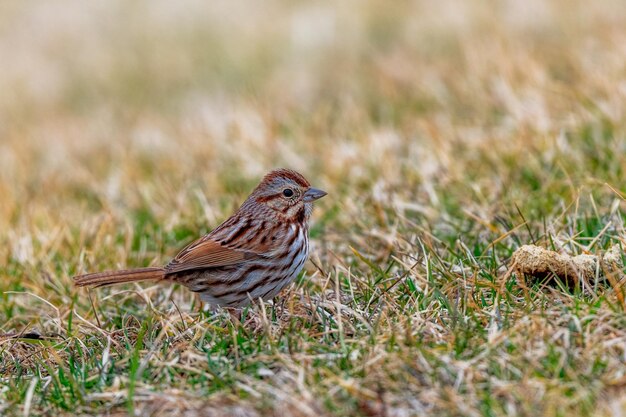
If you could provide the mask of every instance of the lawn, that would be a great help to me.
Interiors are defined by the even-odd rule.
[[[617,285],[598,284],[589,289],[520,276],[511,269],[510,256],[522,245],[533,244],[565,254],[601,254],[614,244],[626,245],[626,3],[621,0],[579,1],[383,1],[301,2],[279,1],[64,1],[57,3],[11,0],[0,6],[0,415],[340,416],[621,416],[626,414],[626,304],[618,270]],[[146,283],[90,290],[73,287],[74,274],[119,268],[163,265],[190,241],[212,230],[233,212],[265,173],[275,167],[293,167],[329,194],[315,207],[311,229],[311,259],[298,279],[274,300],[244,309],[240,322],[225,312],[206,310],[196,295],[181,287]]]

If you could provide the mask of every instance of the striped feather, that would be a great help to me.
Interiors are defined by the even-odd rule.
[[[281,169],[269,172],[236,213],[207,235],[189,244],[170,262],[163,268],[149,268],[91,274],[76,277],[76,285],[98,286],[153,279],[165,280],[182,284],[200,295],[204,301],[217,306],[242,307],[251,300],[272,298],[300,273],[308,256],[309,249],[308,234],[308,222],[312,209],[311,200],[306,201],[304,197],[311,185],[301,174],[290,170]],[[293,192],[285,195],[286,188]]]

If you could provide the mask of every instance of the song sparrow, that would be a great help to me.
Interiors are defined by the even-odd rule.
[[[166,281],[179,283],[200,294],[202,300],[214,306],[235,307],[245,306],[251,300],[272,298],[299,274],[308,256],[308,223],[312,210],[312,202],[326,195],[324,191],[311,187],[309,182],[299,173],[286,169],[278,169],[267,174],[253,192],[233,215],[210,233],[188,245],[171,261],[164,267],[154,267],[95,273],[74,277],[76,285],[97,287],[146,280]]]

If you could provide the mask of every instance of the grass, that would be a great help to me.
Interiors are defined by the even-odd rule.
[[[593,293],[524,279],[508,272],[509,258],[519,246],[531,243],[570,254],[597,253],[625,239],[626,51],[626,9],[623,2],[438,2],[295,3],[280,1],[212,4],[114,1],[98,4],[67,2],[63,11],[40,2],[8,2],[0,7],[0,200],[0,402],[0,415],[265,415],[620,416],[626,409],[626,317],[621,288],[599,286]],[[203,311],[196,297],[183,288],[145,284],[89,291],[74,289],[70,276],[87,271],[163,264],[190,240],[213,229],[233,211],[265,172],[277,166],[294,167],[330,194],[316,206],[311,232],[312,260],[297,281],[273,301],[244,310],[241,325],[227,315]]]

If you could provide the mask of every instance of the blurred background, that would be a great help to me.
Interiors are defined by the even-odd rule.
[[[345,1],[339,2],[263,1],[66,1],[53,3],[33,0],[0,3],[0,230],[12,230],[1,238],[11,242],[3,257],[29,258],[34,252],[12,237],[32,234],[33,224],[60,224],[76,228],[103,211],[122,223],[129,210],[146,210],[167,229],[188,219],[190,229],[211,228],[238,204],[265,172],[280,165],[300,170],[316,184],[331,191],[323,210],[335,209],[338,224],[354,227],[356,221],[376,215],[362,212],[362,203],[376,203],[397,213],[416,212],[433,223],[444,213],[466,208],[487,220],[518,203],[532,220],[576,197],[583,186],[614,197],[602,184],[622,185],[626,84],[626,3],[620,0],[584,1]],[[541,202],[533,206],[534,196],[542,195]]]
[[[255,409],[321,417],[326,409],[339,415],[619,415],[624,406],[624,297],[617,286],[597,295],[539,286],[531,291],[507,271],[512,252],[527,242],[572,254],[597,253],[624,239],[626,151],[626,0],[398,0],[284,1],[116,0],[4,1],[0,1],[0,340],[0,379],[0,412],[93,414],[95,409],[132,414],[133,398],[156,414],[197,401],[198,415],[208,415],[223,399]],[[183,245],[214,228],[234,211],[267,171],[280,166],[299,170],[316,186],[330,193],[316,205],[311,233],[313,265],[284,293],[259,326],[236,326],[225,316],[202,316],[195,295],[180,287],[149,284],[91,291],[76,290],[70,277],[77,273],[166,263]],[[43,335],[47,348],[10,339],[26,331]]]

